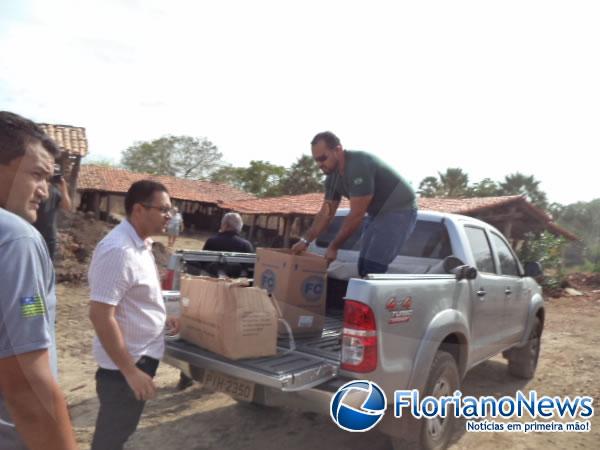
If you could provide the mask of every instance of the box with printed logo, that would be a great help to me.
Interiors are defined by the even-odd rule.
[[[274,249],[258,248],[256,254],[256,262],[254,276],[254,284],[268,291],[277,301],[283,317],[290,324],[294,335],[321,334],[325,318],[327,269],[326,260],[320,256],[309,253],[295,255],[288,249]],[[279,334],[287,334],[280,322]]]

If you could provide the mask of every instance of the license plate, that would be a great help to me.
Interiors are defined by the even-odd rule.
[[[225,393],[238,400],[251,401],[253,400],[255,384],[222,373],[209,370],[205,370],[203,381],[204,386],[212,390]]]

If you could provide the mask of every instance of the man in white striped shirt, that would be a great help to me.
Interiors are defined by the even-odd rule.
[[[163,232],[171,216],[171,204],[167,189],[161,184],[147,179],[132,184],[125,198],[125,208],[127,217],[98,244],[93,255],[88,275],[90,287],[90,317],[96,333],[93,344],[93,354],[99,366],[96,376],[96,388],[100,404],[91,450],[113,450],[122,449],[124,444],[137,427],[146,401],[154,397],[156,390],[153,379],[164,352],[164,333],[166,314],[158,273],[152,252],[152,241],[149,237]],[[174,319],[166,325],[177,332],[178,324]]]

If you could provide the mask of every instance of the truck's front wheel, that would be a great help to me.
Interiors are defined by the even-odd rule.
[[[429,450],[441,450],[447,447],[451,437],[456,419],[452,405],[449,403],[446,418],[436,417],[429,419],[419,419],[411,436],[406,436],[406,440],[393,438],[392,442],[395,450],[410,448],[417,448]],[[452,396],[460,387],[460,377],[456,361],[450,353],[438,350],[433,361],[424,392],[424,397],[429,396],[437,397]]]

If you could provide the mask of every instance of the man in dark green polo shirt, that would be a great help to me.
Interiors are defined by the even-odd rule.
[[[344,150],[338,137],[330,132],[323,132],[316,135],[311,142],[313,158],[326,175],[324,202],[311,227],[303,238],[291,248],[296,254],[306,250],[310,242],[323,232],[334,217],[342,196],[350,199],[350,212],[346,217],[339,232],[326,251],[325,258],[330,262],[336,259],[338,249],[361,225],[365,221],[362,232],[362,241],[358,265],[359,276],[364,276],[370,273],[385,273],[388,267],[412,232],[416,222],[416,198],[413,189],[397,172],[374,155],[365,152]]]

